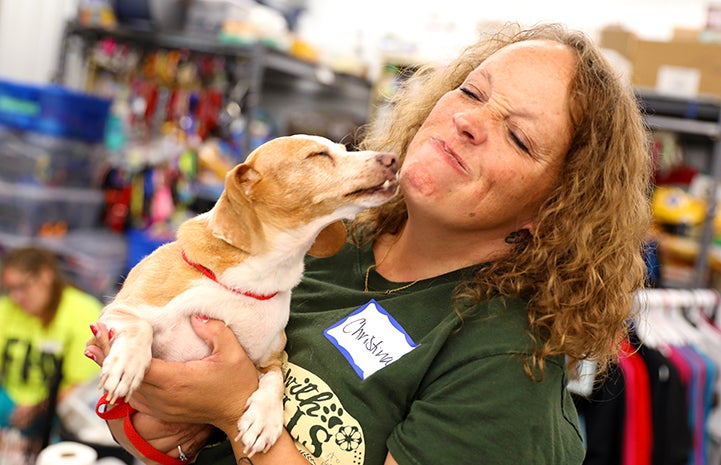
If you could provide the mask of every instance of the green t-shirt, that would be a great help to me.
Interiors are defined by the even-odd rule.
[[[567,378],[562,357],[549,359],[542,383],[531,380],[524,372],[522,356],[530,345],[525,304],[520,300],[494,299],[476,308],[475,317],[465,317],[462,325],[450,302],[453,290],[472,270],[462,270],[419,282],[403,290],[388,295],[364,293],[364,278],[374,259],[369,247],[358,249],[348,244],[341,253],[327,259],[308,259],[303,283],[293,292],[291,317],[287,329],[288,333],[285,399],[286,428],[312,464],[381,465],[389,450],[399,464],[581,464],[584,454],[577,414],[566,388]],[[232,464],[220,457],[230,453],[228,443],[208,448],[199,458],[197,464]],[[379,290],[399,288],[399,283],[388,282],[371,270],[368,289]]]
[[[48,327],[42,327],[39,319],[29,315],[12,302],[8,296],[0,296],[0,376],[3,387],[16,404],[33,405],[46,399],[48,395],[48,384],[55,371],[56,362],[62,361],[62,381],[60,388],[91,380],[99,371],[99,367],[84,356],[85,342],[90,336],[89,323],[96,321],[102,308],[102,303],[95,298],[73,287],[68,286],[64,289],[56,316]]]

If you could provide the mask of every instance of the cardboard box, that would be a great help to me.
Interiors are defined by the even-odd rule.
[[[671,41],[676,42],[698,42],[702,34],[702,30],[698,28],[674,27]]]
[[[636,35],[621,26],[615,25],[605,27],[601,30],[599,43],[602,48],[610,49],[619,53],[624,57],[630,60],[632,59],[634,52],[634,46],[637,39]]]
[[[603,48],[613,50],[629,60],[631,68],[631,81],[634,86],[652,89],[658,92],[688,98],[707,96],[721,98],[721,43],[701,42],[698,29],[675,28],[673,41],[661,41],[641,40],[632,32],[619,25],[610,25],[600,30],[599,45]]]
[[[721,44],[675,41],[665,42],[641,40],[635,40],[631,59],[632,65],[632,83],[637,86],[651,88],[667,93],[687,97],[693,97],[688,93],[693,90],[696,95],[708,95],[721,97]],[[663,88],[665,83],[675,80],[679,92],[673,92],[673,85]],[[696,89],[689,89],[693,84],[694,75],[696,78]]]

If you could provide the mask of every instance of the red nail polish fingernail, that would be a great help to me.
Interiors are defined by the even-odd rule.
[[[84,354],[86,357],[94,361],[96,361],[96,357],[95,356],[92,352],[88,351],[85,351]]]
[[[94,324],[90,324],[90,328],[93,334],[93,335],[97,337],[98,333],[98,329],[97,328]]]
[[[206,323],[209,319],[209,317],[205,315],[197,314],[196,313],[195,318],[196,318],[202,322]]]
[[[111,328],[108,332],[108,336],[109,340],[112,340],[115,334],[113,330]]]

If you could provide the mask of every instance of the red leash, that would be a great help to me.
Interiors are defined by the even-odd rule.
[[[132,414],[137,411],[122,399],[118,400],[112,408],[108,408],[110,404],[108,402],[106,393],[97,402],[95,410],[97,415],[104,420],[114,420],[124,418],[123,428],[126,435],[130,441],[142,455],[149,459],[165,465],[186,465],[189,460],[183,460],[169,456],[156,449],[141,437],[137,432],[132,424],[131,419]]]

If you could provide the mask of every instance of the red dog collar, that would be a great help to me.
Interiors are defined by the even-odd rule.
[[[189,260],[184,251],[182,251],[181,253],[185,262],[200,272],[205,276],[227,289],[238,294],[253,298],[257,300],[269,300],[276,296],[278,292],[266,295],[261,295],[228,286],[218,281],[213,271],[202,265]]]

